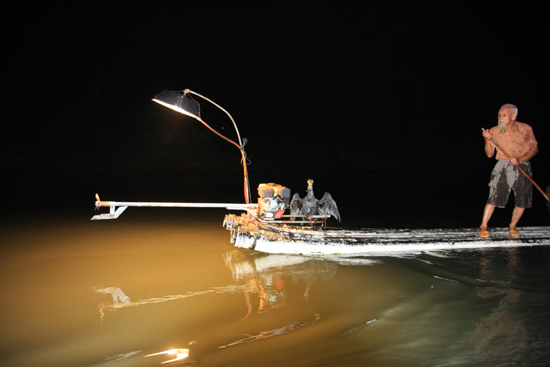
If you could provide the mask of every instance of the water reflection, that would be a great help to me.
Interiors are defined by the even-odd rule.
[[[110,296],[108,301],[100,302],[98,306],[102,326],[107,312],[128,308],[156,304],[211,294],[231,294],[242,293],[247,310],[246,314],[239,322],[245,321],[252,313],[261,314],[285,307],[288,296],[286,282],[290,279],[295,287],[301,287],[301,296],[307,304],[313,283],[317,281],[323,281],[334,277],[339,266],[333,262],[313,259],[308,257],[261,254],[245,250],[234,250],[224,254],[223,259],[226,266],[231,271],[232,279],[238,284],[233,284],[196,291],[137,300],[133,301],[121,288],[112,286],[108,287],[98,286],[92,288],[94,292]],[[317,312],[303,319],[281,325],[277,327],[258,331],[254,333],[230,333],[226,327],[217,335],[231,335],[234,340],[228,343],[216,346],[220,349],[226,348],[286,334],[318,322],[321,318],[321,314]],[[165,351],[146,355],[145,357],[159,356],[165,354],[176,355],[176,358],[161,362],[166,363],[178,362],[190,355],[189,349],[172,349]],[[117,360],[132,356],[142,351],[136,351],[108,357],[105,360]],[[187,343],[190,347],[205,342],[200,338]],[[251,295],[256,295],[257,301],[251,300]]]
[[[161,297],[155,297],[146,299],[142,299],[135,301],[131,301],[129,297],[125,295],[121,289],[116,287],[107,287],[103,288],[97,287],[92,288],[96,293],[109,294],[112,296],[112,302],[103,302],[98,305],[101,319],[103,321],[105,315],[105,311],[115,311],[123,308],[140,306],[167,302],[213,293],[239,293],[247,289],[249,285],[234,286],[236,285],[230,285],[225,287],[215,287],[202,291],[188,292],[184,294],[168,295]]]
[[[125,353],[120,353],[118,354],[105,357],[104,361],[107,362],[112,362],[121,360],[127,358],[131,357],[142,352],[142,350],[136,350],[138,351],[134,351]]]
[[[234,346],[241,344],[269,338],[275,336],[279,336],[292,331],[298,330],[299,328],[313,324],[320,320],[320,314],[317,312],[311,320],[299,323],[294,323],[288,324],[276,329],[265,331],[261,331],[255,335],[248,335],[244,338],[238,340],[229,344],[220,346],[217,348],[224,348]]]
[[[189,355],[189,349],[172,349],[170,350],[164,351],[147,355],[144,357],[150,357],[162,355],[169,355],[175,357],[175,358],[161,362],[161,364],[171,363],[174,362],[178,362],[188,357]]]
[[[548,269],[546,265],[548,250],[524,248],[511,249],[452,252],[437,256],[433,254],[417,258],[429,264],[431,273],[435,277],[452,281],[472,289],[474,298],[464,300],[465,309],[457,316],[467,323],[468,315],[472,315],[472,328],[465,322],[464,331],[471,330],[462,337],[460,333],[455,336],[454,346],[461,353],[450,356],[447,364],[495,366],[524,365],[528,366],[545,365],[550,352],[546,349],[549,340],[547,331],[541,331],[550,316],[547,306],[550,299],[550,290],[546,281],[538,281],[548,279]],[[462,297],[466,297],[468,293],[463,293]]]
[[[335,263],[299,256],[269,255],[254,253],[244,254],[240,249],[224,254],[224,261],[227,267],[231,269],[233,279],[241,284],[218,287],[192,292],[187,292],[183,294],[169,295],[133,301],[119,287],[109,287],[97,286],[92,288],[94,292],[102,294],[109,294],[112,301],[99,303],[99,308],[102,321],[106,311],[114,311],[128,307],[133,307],[183,299],[213,293],[226,293],[230,294],[244,292],[247,296],[251,293],[257,293],[260,301],[257,312],[265,312],[270,309],[284,307],[286,298],[285,283],[282,276],[290,276],[295,284],[304,283],[304,300],[308,299],[311,286],[315,280],[325,280],[334,277],[337,267]],[[250,314],[250,304],[247,302]]]
[[[507,253],[505,265],[501,264],[486,251],[481,251],[480,266],[480,281],[489,285],[480,289],[476,295],[482,299],[499,299],[498,304],[491,312],[489,316],[483,318],[476,324],[476,328],[470,340],[475,345],[477,352],[483,355],[504,357],[517,354],[528,345],[528,335],[522,319],[518,314],[519,304],[522,293],[511,285],[520,268],[520,258],[518,249],[512,249]]]
[[[238,250],[225,253],[224,258],[226,266],[231,269],[233,279],[240,282],[244,281],[257,293],[260,301],[257,312],[264,312],[270,309],[284,307],[287,295],[285,289],[285,283],[282,277],[289,276],[295,285],[304,284],[303,298],[307,301],[312,284],[318,280],[326,280],[332,278],[336,274],[337,264],[328,261],[316,260],[310,257],[279,255],[268,255]]]

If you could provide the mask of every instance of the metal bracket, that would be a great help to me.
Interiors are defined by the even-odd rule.
[[[101,201],[98,194],[95,195],[96,200],[95,205],[96,211],[102,207],[109,207],[109,213],[94,215],[90,220],[99,220],[116,219],[129,207],[170,207],[203,208],[224,208],[230,210],[243,210],[248,212],[257,210],[258,206],[257,204],[245,204],[223,203],[180,203],[158,202],[127,202],[105,201]]]
[[[107,213],[95,215],[90,219],[92,220],[101,220],[116,219],[129,207],[127,206],[119,206],[117,209],[117,205],[113,204],[109,205],[110,210],[109,213]]]

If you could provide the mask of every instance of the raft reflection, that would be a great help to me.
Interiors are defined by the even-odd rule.
[[[286,300],[285,284],[282,276],[289,276],[295,284],[304,283],[304,290],[303,297],[307,302],[312,284],[317,280],[326,280],[332,278],[336,274],[337,264],[332,262],[315,260],[309,257],[278,255],[268,255],[236,250],[224,254],[225,265],[231,269],[233,279],[238,282],[245,281],[253,289],[252,293],[258,293],[260,301],[257,312],[263,312],[273,308],[284,307]]]
[[[242,284],[234,284],[181,294],[150,298],[133,301],[119,287],[92,287],[96,293],[111,295],[111,301],[98,304],[101,323],[103,324],[106,311],[114,311],[126,308],[162,303],[172,301],[214,293],[224,293],[229,294],[244,293],[247,310],[247,314],[241,321],[247,319],[253,311],[250,294],[258,294],[257,313],[263,313],[285,306],[287,296],[283,277],[290,277],[295,285],[302,283],[304,288],[302,296],[307,301],[312,284],[318,280],[326,280],[332,278],[336,274],[337,264],[332,262],[316,260],[306,257],[278,255],[268,255],[251,252],[244,250],[234,250],[224,254],[223,258],[226,265],[231,271],[233,280]],[[321,319],[320,313],[316,313],[308,320],[287,324],[273,329],[261,331],[255,335],[243,334],[244,338],[240,338],[230,343],[218,346],[218,348],[224,348],[281,335],[315,323]],[[189,356],[189,349],[173,349],[166,351],[145,355],[149,357],[164,354],[177,355],[177,358],[161,363],[168,363],[178,361]],[[188,345],[195,344],[199,341],[193,340]],[[138,352],[132,352],[126,356],[132,356]]]

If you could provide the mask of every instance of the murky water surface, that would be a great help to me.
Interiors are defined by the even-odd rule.
[[[413,255],[405,258],[326,259],[262,254],[235,248],[229,243],[229,233],[222,228],[223,212],[208,216],[178,215],[160,217],[128,214],[116,221],[92,222],[87,218],[11,221],[2,227],[0,365],[8,366],[258,366],[543,366],[550,356],[550,249],[542,247]]]

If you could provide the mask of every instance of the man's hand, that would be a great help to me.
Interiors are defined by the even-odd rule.
[[[482,132],[483,137],[486,139],[491,139],[492,137],[492,136],[489,130],[485,129]]]

